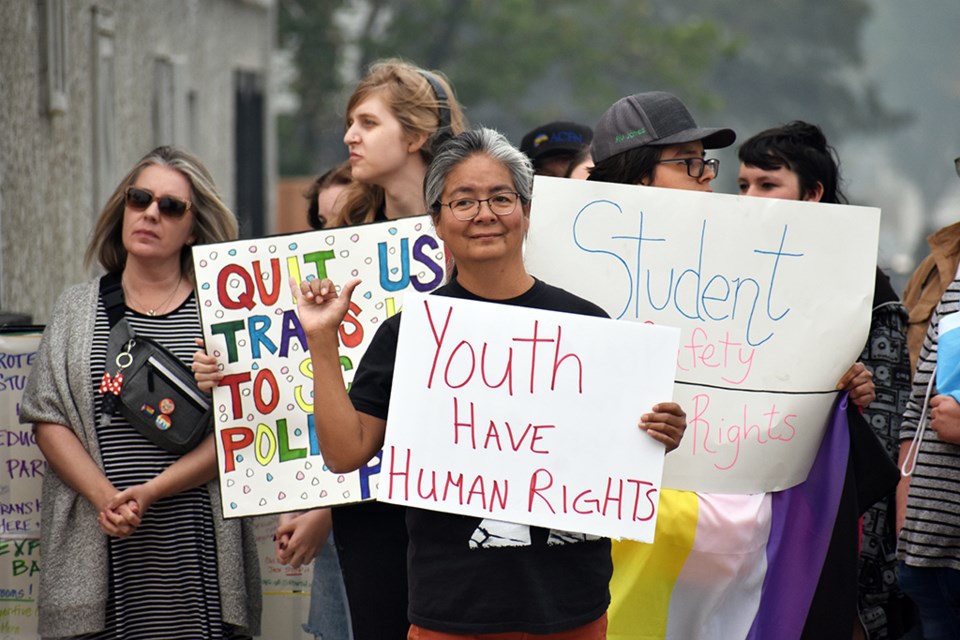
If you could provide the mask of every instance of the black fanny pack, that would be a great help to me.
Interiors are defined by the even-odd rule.
[[[135,429],[160,447],[171,453],[183,454],[195,448],[209,431],[212,424],[212,404],[209,397],[198,388],[192,373],[179,359],[156,341],[137,335],[124,316],[123,292],[119,275],[111,274],[101,278],[100,289],[111,327],[106,359],[106,370],[99,389],[103,397],[102,418],[105,422],[119,411]]]

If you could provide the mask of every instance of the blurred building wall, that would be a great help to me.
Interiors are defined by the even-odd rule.
[[[95,219],[108,196],[136,161],[158,144],[176,144],[196,153],[209,168],[229,207],[241,210],[242,229],[248,234],[271,230],[275,179],[275,132],[269,106],[270,59],[275,47],[275,0],[0,0],[0,279],[0,312],[27,313],[37,322],[46,322],[58,294],[67,286],[90,278],[98,268],[84,269],[82,259]],[[239,184],[237,176],[256,185]]]

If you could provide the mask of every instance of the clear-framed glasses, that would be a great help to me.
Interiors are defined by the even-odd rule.
[[[956,172],[957,172],[958,176],[960,176],[960,157],[959,157],[954,160]]]
[[[506,216],[512,214],[516,209],[521,194],[507,191],[497,193],[485,199],[461,198],[454,199],[446,203],[440,202],[441,206],[448,206],[456,219],[463,221],[470,221],[479,214],[481,205],[486,202],[493,213],[498,216]]]
[[[663,160],[658,161],[658,163],[668,163],[685,164],[687,169],[688,176],[697,179],[701,178],[704,172],[705,168],[709,168],[712,172],[715,178],[719,175],[719,159],[714,158],[706,159],[699,157],[692,157],[690,158],[682,158]]]

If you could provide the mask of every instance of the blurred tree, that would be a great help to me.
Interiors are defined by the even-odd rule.
[[[725,37],[739,44],[737,54],[722,64],[714,66],[706,76],[706,86],[724,97],[724,110],[727,117],[739,126],[743,138],[765,128],[796,119],[808,119],[820,124],[834,144],[845,134],[874,132],[905,124],[909,119],[907,114],[893,110],[881,102],[876,80],[862,74],[864,65],[862,35],[871,13],[870,0],[833,0],[827,3],[816,0],[770,0],[757,4],[745,4],[737,0],[715,0],[705,3],[694,0],[654,0],[655,20],[669,24],[687,20],[692,14],[721,26]]]
[[[547,120],[568,119],[591,123],[618,97],[640,91],[663,88],[680,94],[700,118],[719,111],[725,121],[748,133],[794,118],[816,119],[832,138],[847,130],[868,130],[899,123],[903,117],[880,104],[874,86],[857,72],[863,67],[859,35],[869,14],[869,0],[776,0],[745,4],[737,0],[598,0],[589,3],[576,0],[279,0],[279,35],[281,46],[292,49],[299,74],[295,89],[301,100],[298,112],[278,123],[282,175],[310,173],[343,157],[340,141],[345,93],[370,62],[383,57],[402,57],[426,68],[441,69],[451,80],[471,122],[497,127],[517,141],[524,131]]]
[[[331,104],[331,100],[343,100],[341,81],[335,70],[343,59],[356,59],[357,75],[377,58],[400,56],[426,68],[442,70],[452,81],[461,102],[468,107],[468,118],[475,109],[495,115],[484,122],[515,134],[549,119],[580,119],[591,124],[614,99],[636,91],[668,86],[705,105],[716,103],[715,96],[702,88],[701,79],[721,55],[730,56],[734,49],[713,24],[699,19],[665,26],[652,20],[649,0],[613,0],[588,4],[577,0],[376,0],[314,3],[303,0],[279,0],[279,29],[281,46],[292,48],[299,76],[294,88],[301,101],[298,113],[281,121],[277,129],[283,175],[311,173],[322,156],[323,127],[332,127],[339,137],[343,104]],[[365,8],[355,27],[357,32],[352,42],[335,16],[339,8]],[[702,55],[705,46],[713,55]]]
[[[543,120],[554,98],[563,97],[562,111],[584,110],[599,114],[617,98],[641,88],[667,84],[707,100],[709,96],[698,82],[716,60],[703,56],[694,43],[728,55],[731,49],[711,23],[699,20],[667,25],[651,20],[651,3],[646,0],[611,0],[589,3],[576,0],[425,0],[396,0],[388,5],[392,16],[383,31],[370,34],[361,43],[365,63],[400,52],[425,67],[442,69],[453,81],[462,102],[472,106],[491,101],[507,112],[518,112],[532,125]]]
[[[325,0],[321,3],[310,0],[280,0],[278,4],[277,21],[279,47],[291,52],[296,74],[291,87],[300,102],[295,113],[280,115],[277,124],[279,175],[309,175],[321,169],[319,151],[329,131],[341,129],[339,97],[341,89],[339,69],[345,39],[333,16],[346,4],[346,0]]]

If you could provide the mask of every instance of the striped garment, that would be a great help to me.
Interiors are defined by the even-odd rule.
[[[226,629],[221,617],[215,540],[209,493],[205,485],[160,500],[151,506],[135,534],[125,539],[109,538],[110,588],[106,614],[106,630],[82,637],[90,639],[192,640],[222,638],[241,639],[249,636],[232,635],[231,627]],[[105,426],[98,426],[98,436],[106,474],[118,491],[146,482],[177,460],[178,456],[160,449],[131,427],[125,419],[117,415]],[[128,321],[137,334],[157,340],[188,364],[196,347],[193,339],[201,333],[195,297],[191,295],[177,310],[164,316],[151,317],[125,310]],[[100,380],[103,374],[109,334],[108,320],[101,300],[98,305],[91,360],[91,382],[95,399],[95,416],[99,425],[101,411]],[[110,374],[117,373],[111,362]]]
[[[614,573],[611,582],[608,640],[769,640],[794,640],[801,637],[822,569],[839,507],[850,448],[845,402],[838,402],[807,480],[793,488],[769,494],[725,495],[663,490],[653,545],[628,541],[613,542]]]
[[[898,542],[898,558],[911,566],[960,569],[960,446],[939,440],[936,433],[928,426],[923,434],[915,469],[911,477],[905,523]],[[960,311],[960,280],[954,280],[945,291],[931,319],[920,353],[911,394],[900,430],[900,442],[912,440],[917,431],[918,423],[929,381],[937,364],[939,324],[941,318]]]

